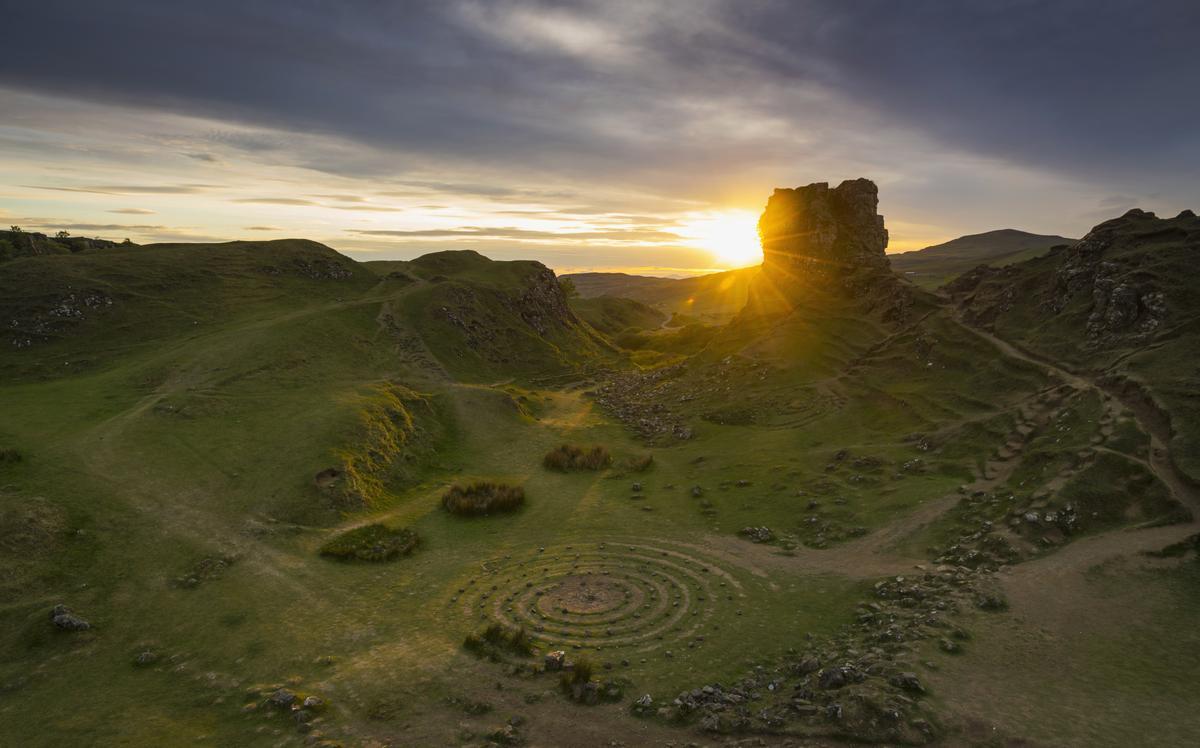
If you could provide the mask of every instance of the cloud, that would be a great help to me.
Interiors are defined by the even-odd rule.
[[[40,185],[21,185],[24,187],[43,190],[113,195],[134,194],[195,194],[215,187],[214,185],[198,184],[185,184],[181,185],[92,185],[81,187],[48,186]]]
[[[252,231],[281,232],[285,230],[285,229],[279,227],[271,226],[247,226],[243,230]]]
[[[150,215],[155,214],[155,211],[147,209],[135,208],[125,208],[123,209],[116,209],[108,210],[107,212],[116,214],[139,215]]]
[[[26,218],[21,221],[25,224],[38,227],[48,227],[58,230],[65,230],[95,232],[118,231],[159,231],[168,230],[167,226],[159,225],[131,224],[71,223],[44,219]]]
[[[240,198],[231,200],[231,202],[245,204],[262,204],[288,206],[314,206],[319,204],[310,200],[298,198],[266,197],[260,197],[256,198]]]
[[[460,227],[449,229],[390,230],[371,230],[355,229],[350,232],[358,235],[403,238],[439,239],[460,238],[518,239],[536,241],[570,241],[574,242],[597,241],[608,241],[648,243],[677,242],[684,238],[671,232],[649,229],[627,229],[592,231],[550,231],[523,229],[512,227]]]
[[[445,205],[464,226],[504,220],[497,207],[594,230],[601,222],[660,227],[687,210],[760,206],[772,187],[866,175],[879,180],[888,216],[966,234],[1006,225],[1077,236],[1081,219],[1103,196],[1168,194],[1185,205],[1200,203],[1200,97],[1189,95],[1200,72],[1194,29],[1200,26],[1200,5],[1184,0],[945,3],[937,0],[762,2],[735,0],[568,0],[509,0],[347,4],[214,0],[201,4],[124,0],[88,5],[66,0],[42,0],[5,9],[10,28],[54,28],[56,45],[72,53],[48,55],[36,34],[9,35],[0,72],[1,90],[40,97],[44,111],[15,106],[0,114],[0,156],[70,168],[74,158],[106,176],[68,176],[30,167],[19,181],[66,193],[187,195],[215,188],[198,183],[214,158],[227,165],[234,194],[279,194],[277,198],[232,201],[358,211],[414,213],[416,203]],[[426,238],[470,240],[478,234]]]
[[[339,210],[352,211],[375,212],[402,212],[401,208],[374,205],[335,205],[327,207]]]

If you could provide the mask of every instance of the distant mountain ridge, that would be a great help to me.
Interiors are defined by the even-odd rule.
[[[981,264],[1001,266],[1030,259],[1044,253],[1054,246],[1072,244],[1077,240],[1057,235],[1041,235],[1014,229],[1001,229],[961,237],[939,244],[913,251],[888,255],[892,268],[921,287],[936,288]]]

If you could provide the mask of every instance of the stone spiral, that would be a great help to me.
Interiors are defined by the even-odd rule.
[[[679,643],[700,644],[714,612],[722,606],[736,607],[743,590],[739,581],[717,564],[692,552],[637,543],[606,542],[536,550],[521,557],[511,556],[483,563],[483,573],[466,583],[450,601],[465,616],[483,625],[494,622],[513,628],[522,626],[541,646],[583,649],[627,649],[644,652]]]

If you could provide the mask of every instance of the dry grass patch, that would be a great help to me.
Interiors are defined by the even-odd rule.
[[[442,500],[443,505],[450,513],[466,516],[484,515],[496,512],[512,511],[524,503],[525,495],[523,487],[487,481],[479,481],[464,486],[455,484],[445,493]]]
[[[589,448],[568,444],[564,444],[555,448],[544,457],[543,465],[548,469],[564,472],[572,470],[599,470],[609,466],[612,462],[611,454],[605,447],[597,445]]]
[[[341,533],[321,546],[320,555],[345,560],[384,561],[410,554],[420,542],[417,533],[407,528],[393,529],[381,524],[370,524]]]

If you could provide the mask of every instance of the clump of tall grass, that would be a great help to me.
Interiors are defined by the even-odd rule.
[[[494,512],[511,511],[523,504],[525,495],[523,487],[487,481],[480,481],[464,485],[454,484],[443,496],[442,501],[444,508],[454,514],[469,516],[489,514]]]
[[[568,444],[562,444],[545,455],[543,465],[548,469],[564,472],[572,470],[599,470],[609,466],[612,462],[612,458],[609,452],[605,447],[597,445],[589,448]]]
[[[497,623],[493,623],[480,632],[468,634],[465,638],[463,644],[464,648],[480,656],[487,656],[496,660],[501,652],[506,652],[524,657],[531,656],[534,651],[532,641],[524,627],[510,628]]]
[[[627,467],[630,472],[643,472],[649,469],[654,464],[654,459],[652,454],[630,456],[627,461]]]
[[[419,538],[416,532],[406,528],[394,529],[377,523],[355,528],[336,536],[322,545],[319,552],[324,556],[346,560],[385,561],[411,553],[419,543]]]

